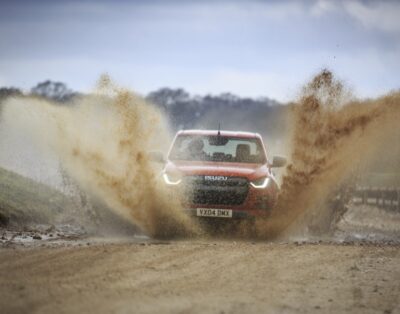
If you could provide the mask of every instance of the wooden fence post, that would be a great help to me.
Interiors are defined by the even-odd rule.
[[[400,189],[397,189],[397,211],[399,211],[400,213]]]
[[[364,187],[361,192],[362,192],[362,204],[364,204],[364,206],[367,202],[367,191]]]

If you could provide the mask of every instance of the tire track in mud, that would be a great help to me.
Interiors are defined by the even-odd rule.
[[[28,309],[34,312],[53,313],[58,310],[62,312],[94,312],[103,313],[134,310],[147,313],[187,311],[206,312],[257,313],[268,310],[276,312],[339,312],[348,311],[360,313],[398,309],[398,300],[399,252],[396,246],[317,244],[258,243],[218,241],[209,242],[199,241],[179,241],[158,245],[142,245],[137,243],[105,244],[82,247],[41,248],[20,250],[2,249],[0,256],[0,292],[0,307],[8,312],[23,312]],[[356,287],[360,298],[355,302],[352,292]],[[47,263],[42,262],[47,256],[51,257]],[[17,267],[10,261],[17,261]]]

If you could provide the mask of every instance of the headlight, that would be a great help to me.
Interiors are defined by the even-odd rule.
[[[180,176],[164,173],[163,176],[163,178],[166,184],[171,185],[179,185],[177,184],[181,183],[182,179]]]
[[[261,178],[251,182],[250,183],[251,186],[258,189],[262,189],[267,187],[270,181],[270,178],[268,177],[264,177],[262,178]]]

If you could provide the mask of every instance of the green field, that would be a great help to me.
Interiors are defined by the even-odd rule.
[[[60,192],[46,185],[37,182],[31,179],[22,176],[10,171],[0,168],[0,221],[2,224],[11,223],[31,222],[40,223],[48,223],[54,220],[57,215],[67,210],[73,210],[76,206],[71,199]]]
[[[118,216],[100,200],[90,197],[90,203],[88,207],[83,206],[78,200],[67,196],[59,191],[51,187],[22,176],[10,171],[0,168],[0,227],[16,227],[20,228],[34,224],[70,224],[82,227],[89,233],[104,234],[120,234],[131,235],[140,232],[138,228],[131,222],[125,220]]]

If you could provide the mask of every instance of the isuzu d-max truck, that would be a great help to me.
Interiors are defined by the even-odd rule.
[[[208,130],[185,130],[177,132],[166,159],[162,175],[164,184],[172,188],[184,188],[185,194],[182,200],[183,205],[188,214],[199,217],[208,217],[228,219],[242,219],[258,217],[266,217],[277,201],[278,185],[271,168],[284,166],[286,162],[285,158],[277,156],[270,160],[261,136],[257,133]]]

